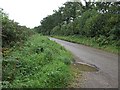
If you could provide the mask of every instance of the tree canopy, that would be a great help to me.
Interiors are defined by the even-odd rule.
[[[120,36],[120,7],[119,9],[120,3],[118,2],[86,2],[86,6],[84,6],[79,2],[65,2],[62,7],[59,8],[59,10],[54,12],[53,14],[46,17],[41,21],[41,25],[35,28],[39,32],[46,35],[79,35],[81,36],[93,38],[100,39],[99,42],[103,42],[102,41],[104,37],[105,41],[104,44],[113,43],[113,42],[117,44],[115,45],[118,45]]]

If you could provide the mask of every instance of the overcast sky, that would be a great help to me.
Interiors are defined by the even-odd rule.
[[[61,5],[67,1],[69,0],[0,0],[0,8],[3,8],[6,13],[8,13],[10,19],[14,20],[22,25],[26,25],[28,27],[32,28],[36,26],[40,25],[40,21],[45,17],[48,15],[51,15],[53,12],[53,10],[58,10],[58,7],[63,6]],[[80,1],[84,1],[82,0],[77,0]],[[85,4],[84,2],[81,3]],[[88,1],[90,0],[86,0]]]
[[[6,13],[8,13],[10,19],[14,20],[22,25],[27,25],[25,26],[30,27],[32,28],[36,26],[40,25],[40,21],[45,17],[48,15],[52,14],[53,12],[53,10],[58,10],[58,7],[63,6],[61,5],[67,1],[68,0],[0,0],[0,8],[3,8]]]

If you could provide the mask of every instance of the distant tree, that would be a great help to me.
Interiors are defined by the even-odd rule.
[[[54,34],[55,35],[79,35],[85,37],[95,38],[98,43],[106,44],[114,42],[115,44],[118,40],[119,36],[118,34],[120,34],[119,30],[120,14],[120,7],[119,9],[120,3],[118,2],[95,2],[97,0],[95,0],[92,2],[87,2],[87,0],[85,0],[83,1],[87,4],[84,6],[79,2],[68,2],[64,3],[62,7],[59,7],[59,10],[54,12],[53,14],[45,18],[41,21],[41,25],[38,27],[41,33],[48,35]]]

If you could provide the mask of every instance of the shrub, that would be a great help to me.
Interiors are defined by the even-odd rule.
[[[27,26],[21,26],[16,22],[14,20],[10,20],[8,16],[4,13],[3,12],[4,11],[1,11],[0,15],[1,13],[0,18],[2,17],[2,46],[5,47],[11,47],[18,43],[19,45],[19,43],[24,41],[30,36],[34,34],[35,32],[31,30],[32,29],[25,27]]]

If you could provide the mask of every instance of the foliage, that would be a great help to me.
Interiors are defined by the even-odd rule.
[[[88,39],[88,37],[78,36],[75,35],[73,36],[73,35],[72,36],[52,36],[59,39],[65,40],[70,42],[73,42],[73,43],[83,44],[84,45],[90,46],[96,48],[102,49],[102,50],[109,51],[109,52],[116,53],[116,54],[120,52],[118,51],[120,49],[120,47],[116,46],[120,44],[119,40],[118,43],[115,43],[115,44],[117,44],[117,45],[114,45],[114,43],[109,45],[107,44],[108,43],[108,41],[107,42],[104,36],[100,36],[101,37],[96,40],[96,38],[90,38]]]
[[[30,36],[34,34],[33,30],[30,30],[32,29],[25,27],[27,26],[21,26],[16,22],[14,20],[10,20],[7,14],[2,11],[4,10],[1,10],[0,13],[0,19],[2,17],[1,21],[2,19],[2,46],[5,47],[11,47],[15,45],[16,43],[19,44],[19,43],[24,41],[25,40]]]
[[[44,19],[43,20],[40,26],[41,28],[37,27],[40,29],[38,30],[43,30],[41,33],[49,35],[62,35],[66,36],[71,35],[82,36],[85,38],[87,37],[88,39],[91,38],[95,39],[95,42],[99,44],[101,46],[112,44],[114,46],[119,46],[120,42],[119,43],[120,33],[120,29],[119,31],[120,25],[120,11],[119,7],[120,3],[118,2],[86,2],[86,6],[82,6],[82,4],[77,2],[65,2],[62,7],[59,8],[59,10],[55,12],[54,13],[53,15],[49,16],[48,17],[48,18],[52,17],[52,20],[48,22],[46,21],[49,19]],[[49,23],[49,22],[54,25],[52,28]],[[44,30],[44,27],[49,27],[48,29]],[[54,24],[56,20],[58,20],[59,21],[55,24]],[[60,13],[60,15],[57,15],[58,11]],[[55,16],[61,18],[56,19]],[[43,23],[44,20],[47,22],[45,23]],[[47,34],[47,32],[50,32],[50,34]],[[57,19],[62,19],[60,20]],[[78,38],[80,39],[79,36]]]
[[[38,35],[35,35],[31,37],[25,42],[25,44],[20,47],[16,47],[12,49],[9,54],[4,57],[3,64],[3,81],[8,81],[8,83],[4,83],[3,86],[3,87],[8,88],[8,87],[13,88],[62,88],[67,86],[72,77],[69,69],[70,62],[71,64],[72,57],[70,53],[64,49],[64,48],[53,41],[51,41],[46,37]]]

